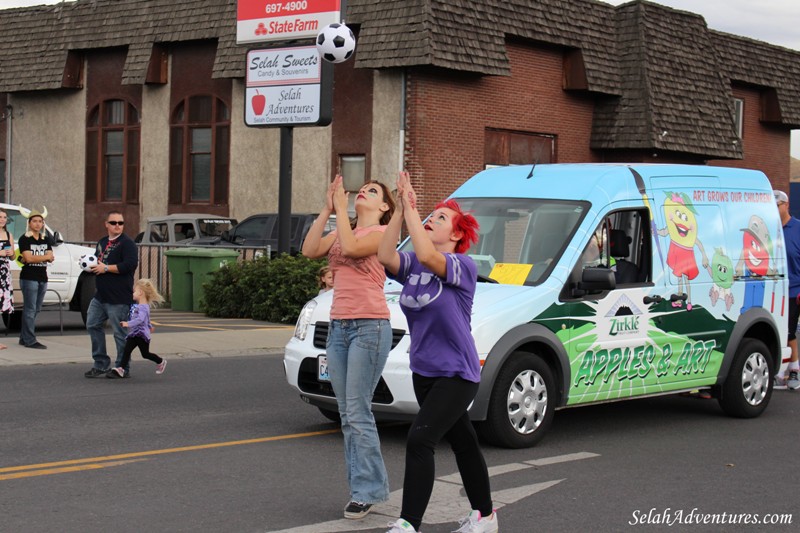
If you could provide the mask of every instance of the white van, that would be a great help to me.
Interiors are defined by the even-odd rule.
[[[95,291],[95,278],[93,274],[83,272],[78,265],[78,260],[82,255],[95,253],[93,248],[65,243],[60,233],[46,225],[47,236],[53,244],[53,249],[55,260],[47,266],[48,284],[44,304],[68,304],[69,310],[80,312],[85,324],[87,310]],[[16,254],[16,260],[11,262],[14,293],[15,312],[9,315],[3,315],[4,324],[12,329],[19,329],[22,309],[22,293],[19,289],[19,277],[21,266],[19,249],[17,243],[20,237],[25,233],[27,226],[27,219],[22,215],[20,206],[0,203],[0,208],[6,211],[8,215],[7,229],[13,235]]]
[[[469,412],[485,439],[504,447],[530,447],[544,435],[559,408],[698,390],[710,391],[727,414],[743,418],[759,416],[771,400],[773,376],[787,354],[788,289],[783,233],[769,180],[759,171],[702,166],[629,164],[559,164],[497,168],[478,173],[451,195],[480,222],[480,241],[468,251],[479,265],[479,281],[473,305],[472,329],[482,364],[481,385]],[[323,363],[332,296],[328,292],[306,304],[283,359],[288,382],[299,391],[301,398],[336,419],[336,405]],[[408,365],[409,331],[397,301],[402,286],[390,280],[385,287],[394,335],[392,351],[372,401],[378,418],[408,418],[417,411]],[[400,249],[411,249],[409,240]]]

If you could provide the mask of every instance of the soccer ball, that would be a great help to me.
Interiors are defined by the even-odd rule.
[[[97,257],[91,254],[87,254],[81,256],[78,261],[78,264],[81,269],[87,272],[90,272],[93,266],[97,265],[98,263]]]
[[[317,36],[316,45],[321,56],[326,60],[333,63],[340,63],[345,61],[351,57],[356,47],[356,41],[353,32],[344,24],[333,23],[325,27]]]

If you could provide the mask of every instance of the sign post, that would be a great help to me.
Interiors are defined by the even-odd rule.
[[[332,65],[321,58],[315,45],[250,50],[247,55],[247,72],[245,92],[245,125],[253,127],[280,127],[280,146],[278,220],[278,253],[290,252],[291,202],[293,135],[293,126],[328,126],[332,117]],[[328,24],[340,22],[342,0],[237,0],[237,44],[245,44],[313,38]]]

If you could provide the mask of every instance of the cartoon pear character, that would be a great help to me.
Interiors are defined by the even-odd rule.
[[[709,292],[712,306],[715,306],[718,299],[722,299],[725,303],[726,309],[729,312],[734,302],[734,296],[731,288],[733,284],[734,276],[734,268],[731,260],[725,253],[724,248],[720,247],[715,249],[710,265],[707,269],[712,279],[713,284]]]
[[[658,230],[660,236],[669,236],[670,240],[666,263],[678,279],[678,288],[680,292],[686,294],[686,311],[692,311],[690,280],[694,279],[699,273],[695,257],[694,249],[696,245],[701,254],[703,267],[707,268],[709,263],[703,246],[698,237],[698,228],[695,209],[690,197],[684,193],[667,192],[663,207],[667,226]],[[672,307],[682,307],[682,300],[672,301]]]
[[[775,269],[770,263],[772,248],[772,241],[765,221],[757,215],[751,215],[747,228],[742,228],[743,236],[742,252],[735,268],[736,276],[745,278],[745,285],[744,300],[740,312],[743,313],[751,307],[763,307],[765,284],[763,277],[775,275]]]

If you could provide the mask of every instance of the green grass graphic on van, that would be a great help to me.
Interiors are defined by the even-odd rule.
[[[625,311],[620,315],[596,319],[598,311],[591,301],[577,304],[553,305],[534,320],[553,331],[566,348],[570,361],[570,385],[568,405],[617,399],[644,394],[654,394],[696,386],[713,385],[719,370],[726,344],[734,323],[726,318],[720,321],[700,306],[689,315],[664,302],[653,305],[647,310],[652,320],[640,321],[638,316]],[[693,331],[690,337],[680,331]]]

